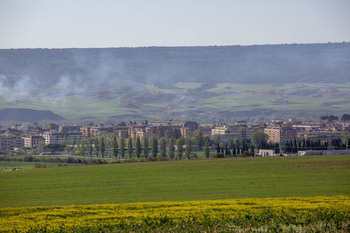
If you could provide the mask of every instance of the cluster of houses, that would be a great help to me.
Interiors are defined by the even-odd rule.
[[[15,124],[9,128],[0,131],[0,150],[13,150],[24,149],[28,150],[38,148],[39,144],[60,144],[63,142],[73,145],[83,138],[89,138],[109,133],[117,135],[119,137],[130,138],[128,137],[134,138],[138,137],[142,140],[144,137],[149,138],[154,135],[158,135],[160,137],[174,138],[185,137],[192,137],[195,132],[200,132],[198,123],[191,121],[154,121],[141,123],[139,124],[131,122],[127,125],[107,125],[99,124],[95,126],[73,126],[59,125],[52,123],[49,124],[43,129],[33,124]]]
[[[114,125],[103,125],[103,124],[84,126],[69,126],[50,123],[43,129],[32,123],[15,124],[9,128],[0,130],[0,151],[9,150],[27,150],[36,149],[41,144],[61,144],[63,141],[69,144],[76,144],[81,138],[89,138],[109,133],[126,138],[149,138],[154,135],[168,138],[173,137],[176,139],[180,137],[192,137],[199,134],[204,137],[208,137],[214,141],[227,144],[236,138],[249,140],[254,132],[261,131],[268,135],[268,142],[275,143],[282,145],[295,139],[301,135],[305,138],[314,138],[322,140],[326,140],[332,137],[337,137],[341,138],[350,133],[350,121],[344,121],[336,119],[324,119],[319,121],[299,122],[294,122],[290,121],[286,122],[278,121],[262,122],[250,124],[242,120],[231,124],[219,123],[221,124],[206,125],[201,127],[198,123],[191,121],[184,121],[162,120],[138,123],[132,121],[128,124]],[[266,151],[267,155],[272,155],[273,151]]]

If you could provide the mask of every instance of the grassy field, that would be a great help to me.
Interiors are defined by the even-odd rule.
[[[126,163],[120,164],[34,169],[21,170],[0,173],[0,207],[23,206],[54,205],[145,202],[156,201],[175,201],[208,200],[243,198],[323,196],[342,195],[350,195],[350,156],[311,156],[308,157],[242,158],[234,158],[218,160],[193,160],[166,162]]]

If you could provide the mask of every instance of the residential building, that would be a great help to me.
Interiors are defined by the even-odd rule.
[[[118,135],[119,137],[123,137],[127,138],[128,136],[128,128],[126,127],[116,126],[110,125],[112,126],[104,126],[101,124],[102,125],[92,126],[86,126],[80,127],[80,130],[83,136],[85,137],[89,137],[98,136],[103,134],[112,133]]]
[[[46,145],[51,144],[59,144],[63,142],[65,142],[69,144],[77,144],[77,141],[81,139],[82,137],[82,133],[80,132],[74,132],[64,133],[52,131],[48,131],[48,132],[43,133],[43,137]]]
[[[15,150],[16,148],[21,149],[23,149],[23,142],[21,137],[19,136],[21,135],[16,135],[10,134],[12,135],[2,135],[1,140],[1,149],[4,150]]]
[[[62,125],[64,126],[59,126],[59,130],[58,131],[63,133],[74,132],[80,132],[81,126],[68,126]]]
[[[249,127],[246,123],[246,121],[239,121],[234,124],[236,125],[221,125],[212,129],[211,134],[212,136],[216,135],[220,135],[220,141],[224,142],[226,143],[235,138],[244,139],[250,139],[252,134],[257,131],[262,130],[260,131],[264,130],[261,127],[253,125],[249,125]]]
[[[279,125],[277,125],[266,127],[263,132],[269,136],[268,141],[268,142],[275,143],[284,144],[288,141],[293,140],[297,137],[296,130],[292,127],[289,125],[277,124]]]
[[[28,148],[33,149],[38,147],[38,146],[41,142],[45,142],[43,137],[41,136],[31,135],[27,137],[22,137],[24,148]]]
[[[149,122],[149,125],[158,126],[176,126],[185,128],[186,127],[191,129],[192,130],[197,130],[199,126],[200,125],[196,122],[190,121],[175,121],[171,120],[165,121],[160,120],[158,121],[153,121]]]

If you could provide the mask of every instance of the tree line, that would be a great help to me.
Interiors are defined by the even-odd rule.
[[[283,153],[296,153],[300,150],[316,150],[339,149],[345,149],[349,148],[350,142],[350,137],[343,141],[339,138],[334,138],[328,141],[324,141],[307,139],[295,139],[287,142],[283,145],[276,143],[268,142],[268,137],[263,131],[257,131],[252,134],[250,140],[235,138],[226,143],[220,141],[220,135],[216,135],[211,139],[198,133],[193,137],[175,139],[174,137],[168,138],[163,137],[159,138],[156,134],[149,138],[140,139],[140,137],[132,138],[117,137],[115,134],[106,134],[90,138],[82,138],[74,145],[64,140],[61,141],[59,145],[45,145],[46,150],[63,149],[67,152],[83,156],[106,157],[106,156],[124,160],[129,159],[156,160],[154,159],[163,160],[169,159],[174,160],[197,158],[197,153],[193,153],[193,146],[208,158],[212,155],[218,158],[234,156],[232,157],[243,156],[241,157],[254,156],[259,149],[274,149],[276,154]]]

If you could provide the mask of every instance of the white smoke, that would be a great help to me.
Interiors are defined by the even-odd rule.
[[[1,74],[0,79],[0,98],[4,100],[8,103],[15,101],[22,100],[20,99],[30,98],[38,94],[39,90],[38,82],[34,79],[29,76],[25,76],[18,79],[13,83],[11,83],[11,80],[7,77]]]

